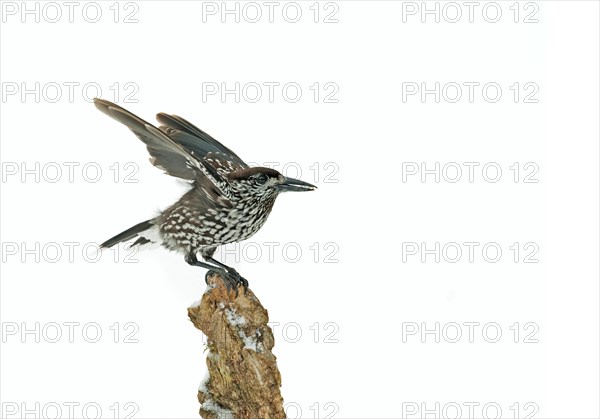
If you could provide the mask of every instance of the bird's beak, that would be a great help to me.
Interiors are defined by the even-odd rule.
[[[311,191],[318,188],[313,185],[303,181],[287,177],[284,180],[284,182],[276,186],[276,187],[279,192],[296,191]]]

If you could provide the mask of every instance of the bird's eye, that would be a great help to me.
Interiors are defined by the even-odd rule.
[[[265,174],[261,174],[256,177],[256,183],[260,185],[263,185],[267,182],[268,178]]]

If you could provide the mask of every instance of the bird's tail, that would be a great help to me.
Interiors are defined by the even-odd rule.
[[[132,239],[138,237],[136,241],[132,245],[140,244],[141,245],[155,241],[151,239],[156,234],[152,234],[155,227],[155,219],[151,219],[140,223],[132,227],[109,239],[100,245],[101,248],[109,248],[121,242],[124,242]]]

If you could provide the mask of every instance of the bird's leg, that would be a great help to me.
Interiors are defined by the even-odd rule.
[[[215,273],[221,276],[228,290],[235,289],[237,298],[238,293],[237,289],[238,281],[232,277],[228,271],[221,267],[202,262],[198,260],[194,252],[193,252],[186,255],[185,258],[186,262],[190,265],[204,268],[208,270],[205,277],[205,281],[208,285],[208,277]]]
[[[246,294],[249,284],[249,282],[243,277],[234,269],[218,261],[211,256],[209,257],[205,257],[205,260],[212,263],[225,270],[230,274],[237,280],[238,284],[241,284],[244,288]]]
[[[245,286],[245,292],[247,289],[247,281],[240,276],[234,269],[232,273],[225,265],[218,262],[216,264],[217,266],[207,263],[198,260],[195,253],[191,252],[186,255],[185,258],[186,262],[192,266],[196,266],[208,269],[205,279],[206,283],[208,283],[208,277],[213,273],[217,273],[223,280],[228,290],[234,289],[237,297],[238,295],[238,288],[240,284]],[[208,261],[213,258],[204,258]]]
[[[223,270],[222,268],[206,263],[199,261],[194,253],[190,253],[185,255],[185,260],[189,265],[194,266],[200,267],[208,269],[205,280],[208,285],[208,278],[212,272],[217,272],[215,273],[221,274]]]

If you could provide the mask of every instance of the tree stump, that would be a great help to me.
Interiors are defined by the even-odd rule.
[[[268,324],[268,312],[249,288],[245,294],[241,287],[237,298],[234,290],[228,291],[218,274],[208,277],[208,287],[199,304],[188,308],[188,315],[194,326],[204,332],[208,339],[208,352],[206,360],[208,368],[209,376],[199,389],[198,398],[201,404],[200,414],[203,419],[285,419],[282,397],[280,393],[281,377],[276,364],[276,358],[271,351],[274,345],[274,339],[272,331]]]

